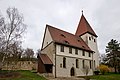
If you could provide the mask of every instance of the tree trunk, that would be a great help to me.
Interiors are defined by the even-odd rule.
[[[2,65],[3,65],[1,61],[0,63],[0,70],[2,70]]]
[[[117,67],[115,65],[114,70],[115,68],[115,73],[117,73]]]

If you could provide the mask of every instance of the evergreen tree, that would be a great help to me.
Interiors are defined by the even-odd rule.
[[[119,42],[113,39],[108,43],[108,45],[106,47],[107,58],[106,59],[107,64],[115,69],[115,73],[117,73],[117,67],[119,66],[118,62],[119,64],[120,56],[120,51],[119,53],[120,47],[120,43],[117,43]]]

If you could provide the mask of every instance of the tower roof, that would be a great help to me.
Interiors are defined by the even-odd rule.
[[[91,27],[90,25],[84,16],[82,12],[82,15],[79,23],[76,31],[75,35],[80,36],[86,33],[88,33],[94,35],[96,37],[97,37],[96,33],[94,31]]]

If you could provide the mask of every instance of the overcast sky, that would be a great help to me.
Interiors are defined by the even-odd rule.
[[[45,28],[45,25],[48,24],[53,26],[64,30],[70,32],[74,34],[76,30],[82,13],[80,12],[83,10],[84,15],[91,26],[94,30],[98,36],[98,44],[99,52],[101,53],[105,53],[105,48],[107,44],[112,38],[118,40],[120,43],[120,0],[79,0],[0,0],[0,14],[1,12],[3,16],[6,16],[6,12],[5,12],[8,7],[14,7],[18,8],[19,12],[23,14],[24,18],[24,23],[28,25],[27,31],[24,36],[23,45],[24,48],[28,48],[27,47],[34,49],[34,51],[41,48],[42,40]]]

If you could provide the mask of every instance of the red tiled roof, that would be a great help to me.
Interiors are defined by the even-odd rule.
[[[66,44],[67,45],[76,47],[82,49],[90,51],[92,51],[84,41],[79,37],[73,34],[67,32],[51,26],[50,25],[46,25],[47,28],[48,26],[48,29],[52,37],[53,41],[58,42],[56,43]]]
[[[45,54],[40,54],[40,57],[43,63],[46,64],[53,64],[49,57]]]
[[[82,15],[80,21],[78,25],[77,31],[76,31],[75,35],[80,36],[88,32],[89,33],[95,36],[96,37],[97,37],[96,33],[94,31],[91,27],[86,19],[82,13]]]

